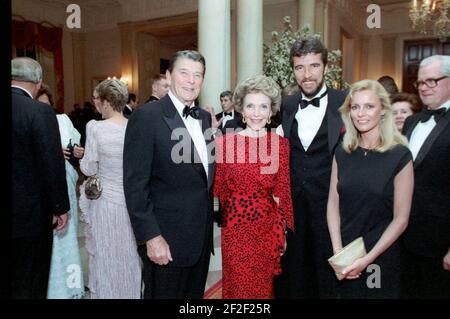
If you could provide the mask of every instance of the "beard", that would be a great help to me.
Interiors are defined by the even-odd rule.
[[[322,80],[314,91],[310,93],[305,92],[301,86],[300,84],[299,86],[304,96],[308,98],[312,98],[319,93],[319,92],[322,88],[324,83],[324,78],[323,76]]]

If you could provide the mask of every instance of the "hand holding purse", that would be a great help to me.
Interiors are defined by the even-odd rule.
[[[94,200],[99,198],[102,192],[102,185],[100,177],[97,175],[92,175],[94,176],[89,176],[85,183],[85,194],[88,199]]]
[[[344,279],[345,276],[341,273],[345,268],[350,265],[356,260],[363,257],[367,254],[363,239],[362,237],[359,237],[347,245],[341,250],[328,259],[328,261],[334,270],[337,277],[340,280]]]

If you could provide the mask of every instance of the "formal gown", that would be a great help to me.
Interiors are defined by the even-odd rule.
[[[82,212],[81,218],[86,224],[86,247],[89,257],[89,285],[91,299],[139,299],[141,290],[141,263],[137,251],[136,241],[131,225],[124,197],[122,160],[123,154],[123,148],[126,126],[108,121],[99,121],[91,120],[86,127],[86,143],[84,156],[80,162],[81,171],[88,176],[96,174],[100,177],[103,189],[100,197],[95,200],[87,199],[84,192],[84,183],[80,189],[80,208]]]
[[[76,191],[76,185],[78,178],[78,174],[72,165],[66,159],[65,163],[66,177],[70,204],[70,208],[67,227],[63,232],[58,233],[54,230],[51,266],[47,294],[48,299],[76,299],[84,297],[84,285],[77,231],[78,219],[78,203]],[[63,113],[57,116],[62,146],[65,147],[70,143],[80,144],[80,134],[75,128],[68,116]]]
[[[350,154],[346,153],[341,146],[337,148],[335,156],[338,168],[338,179],[339,207],[340,211],[342,244],[346,245],[358,237],[362,236],[367,250],[370,251],[380,238],[393,219],[394,193],[394,180],[396,176],[412,158],[411,153],[407,147],[402,145],[397,145],[392,149],[382,153],[364,149],[360,147]],[[368,271],[364,270],[360,278],[355,280],[343,280],[338,283],[338,297],[343,298],[399,298],[400,282],[400,256],[399,241],[397,240],[371,264],[379,265],[380,274],[380,287],[369,288],[367,284],[368,277],[376,273],[372,270]],[[368,281],[375,283],[372,277]]]
[[[222,209],[221,224],[222,228],[223,298],[234,298],[239,299],[256,298],[260,299],[273,298],[273,276],[281,273],[280,256],[284,249],[285,238],[284,231],[287,228],[293,229],[293,215],[290,191],[289,160],[289,144],[288,140],[273,133],[268,132],[266,136],[257,138],[243,136],[239,134],[227,134],[216,139],[216,158],[217,162],[214,189],[214,195],[219,197]]]

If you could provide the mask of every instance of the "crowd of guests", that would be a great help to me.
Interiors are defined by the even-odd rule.
[[[215,114],[212,107],[201,108],[195,104],[201,90],[206,69],[205,58],[197,51],[179,51],[173,56],[166,74],[154,76],[151,96],[141,107],[136,97],[120,80],[104,80],[93,91],[94,109],[102,118],[92,118],[82,126],[78,107],[69,116],[52,112],[52,94],[42,82],[42,70],[38,62],[28,58],[12,59],[13,159],[13,246],[11,294],[13,298],[83,298],[85,293],[77,238],[78,206],[86,229],[86,247],[89,257],[89,298],[109,299],[170,298],[203,298],[212,247],[214,215],[222,229],[223,298],[450,298],[450,171],[445,164],[450,162],[450,56],[432,56],[421,61],[415,86],[420,97],[398,91],[391,77],[354,82],[346,92],[325,85],[328,51],[318,38],[308,38],[292,44],[290,59],[296,82],[283,90],[269,77],[256,75],[242,81],[233,91],[224,91],[219,96],[222,112]],[[363,238],[367,253],[344,269],[339,281],[327,260],[359,236]],[[100,177],[103,191],[98,199],[88,199],[81,185],[79,202],[76,193],[78,175]],[[367,285],[373,264],[381,269],[378,287]],[[219,198],[219,216],[213,214],[213,197]],[[79,279],[70,281],[74,269],[78,270]]]

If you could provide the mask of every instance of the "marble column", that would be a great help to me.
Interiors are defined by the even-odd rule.
[[[230,12],[230,0],[199,0],[198,23],[198,36],[199,52],[205,57],[206,65],[206,71],[203,85],[200,97],[200,105],[203,107],[209,106],[214,107],[216,113],[221,111],[220,100],[219,96],[222,91],[230,90],[230,61],[231,57],[230,42],[230,27],[231,23]]]
[[[308,24],[312,34],[313,33],[315,32],[315,0],[298,0],[298,21],[300,29],[303,25]]]
[[[238,83],[247,78],[254,75],[263,73],[263,0],[254,0],[250,1],[246,0],[237,0],[237,77]]]
[[[139,87],[138,82],[138,73],[135,66],[137,59],[137,51],[135,46],[135,42],[136,33],[133,27],[133,23],[120,23],[119,26],[121,41],[121,68],[122,70],[121,75],[128,78],[128,87],[129,91],[138,94]],[[143,101],[140,99],[141,102],[145,102]]]

